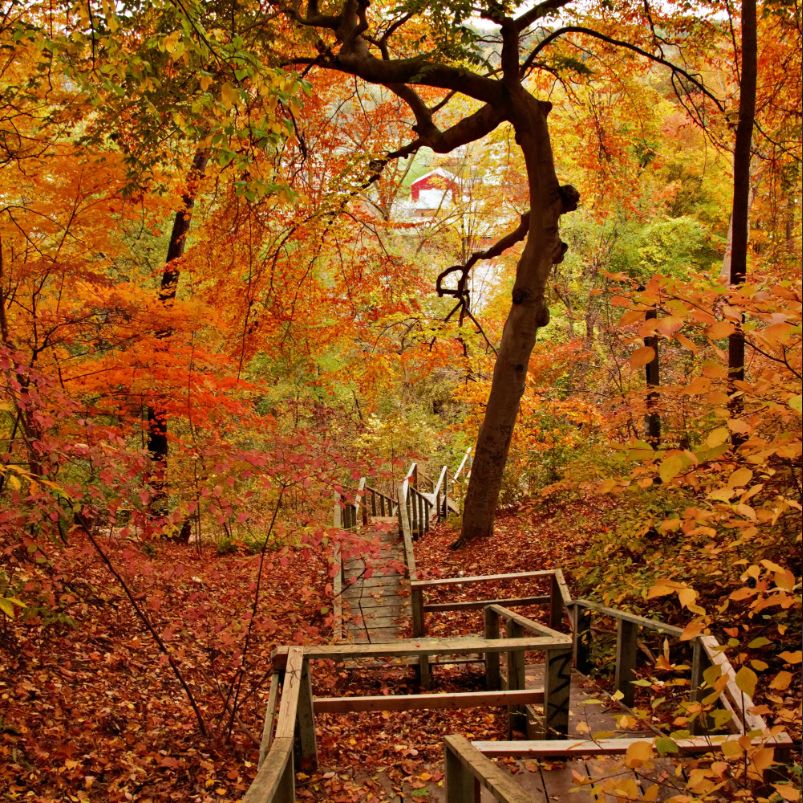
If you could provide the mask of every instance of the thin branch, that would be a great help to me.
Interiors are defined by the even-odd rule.
[[[526,72],[532,62],[545,47],[561,36],[570,33],[576,33],[592,37],[611,45],[629,50],[669,69],[675,74],[680,75],[695,86],[713,102],[721,112],[726,111],[723,103],[697,78],[683,68],[634,44],[608,36],[592,29],[581,26],[565,26],[554,31],[537,44],[528,56],[521,68],[522,73]]]
[[[175,676],[183,689],[195,715],[201,735],[207,738],[208,732],[203,716],[187,683],[176,661],[163,640],[147,616],[138,603],[125,580],[112,563],[91,532],[91,525],[84,515],[80,512],[75,514],[75,520],[84,532],[104,564],[120,585],[128,598],[136,614],[156,643],[160,650],[165,656]]]

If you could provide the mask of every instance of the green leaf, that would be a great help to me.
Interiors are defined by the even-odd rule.
[[[662,755],[674,754],[679,753],[679,748],[675,741],[668,737],[658,737],[655,742],[655,746],[659,754]]]
[[[746,694],[751,697],[755,694],[756,685],[758,680],[756,673],[748,667],[742,666],[736,674],[735,681],[738,688]]]
[[[787,401],[790,408],[799,413],[803,412],[803,395],[799,394],[790,397]]]

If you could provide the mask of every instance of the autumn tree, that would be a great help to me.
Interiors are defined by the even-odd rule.
[[[478,10],[467,4],[447,3],[426,7],[411,3],[391,10],[362,0],[349,0],[325,11],[315,0],[278,6],[290,21],[306,32],[311,44],[310,55],[289,54],[288,62],[339,71],[388,88],[405,102],[413,119],[414,140],[396,154],[406,156],[425,145],[440,154],[480,139],[504,123],[511,124],[525,164],[530,208],[516,230],[504,238],[500,248],[522,240],[526,242],[517,266],[510,308],[500,343],[485,415],[480,429],[459,543],[491,533],[503,472],[537,331],[549,322],[546,291],[552,266],[563,258],[567,246],[559,239],[559,218],[578,207],[579,195],[571,185],[561,185],[557,178],[547,121],[552,104],[532,85],[533,70],[554,70],[543,50],[564,35],[579,35],[608,47],[621,47],[669,67],[682,92],[696,91],[698,104],[705,98],[699,80],[652,48],[649,26],[645,36],[638,24],[653,13],[649,7],[621,9],[621,29],[633,35],[635,41],[623,41],[606,30],[611,22],[603,19],[597,29],[582,25],[559,25],[554,19],[570,0],[546,0],[519,14],[506,4],[486,2]],[[478,108],[450,125],[442,126],[440,113],[457,94],[476,102]],[[489,54],[478,45],[481,38],[470,26],[475,13],[493,28],[497,49]]]

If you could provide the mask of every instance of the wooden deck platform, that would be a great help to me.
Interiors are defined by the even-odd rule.
[[[344,563],[344,582],[342,596],[343,623],[342,640],[349,643],[374,643],[392,641],[405,637],[411,615],[409,582],[405,579],[403,542],[396,518],[382,517],[373,517],[370,526],[364,529],[363,537],[376,543],[379,548],[375,556],[348,559]]]

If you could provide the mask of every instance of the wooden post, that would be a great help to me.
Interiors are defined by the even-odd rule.
[[[615,688],[623,694],[622,701],[626,706],[633,706],[635,690],[634,686],[637,649],[638,624],[619,619],[618,623],[615,680]]]
[[[574,665],[579,672],[585,673],[589,672],[592,666],[591,653],[591,616],[588,610],[579,605],[575,605],[573,609],[573,641]]]
[[[446,803],[473,803],[477,800],[474,777],[470,770],[466,767],[452,748],[449,742],[450,737],[446,737],[445,743],[446,749]]]
[[[544,738],[566,738],[568,734],[570,700],[572,651],[569,647],[558,650],[548,650],[545,657],[544,680]]]
[[[274,798],[275,803],[295,803],[295,771],[293,750],[291,751]]]
[[[334,527],[339,528],[344,528],[343,516],[342,498],[339,493],[335,492],[334,495],[333,522]]]
[[[490,690],[501,690],[500,666],[499,653],[486,652],[485,656],[486,672],[486,687]],[[485,607],[484,612],[484,635],[486,639],[496,639],[500,637],[499,615],[489,607]]]
[[[422,589],[413,587],[411,591],[412,623],[412,632],[413,638],[425,637],[426,633],[425,626],[425,616],[423,608],[423,593]],[[422,689],[426,689],[430,687],[431,683],[431,674],[429,662],[429,656],[423,654],[419,659],[416,673],[418,683]]]
[[[311,686],[311,670],[309,660],[304,660],[302,669],[297,712],[296,717],[296,738],[300,757],[299,766],[306,771],[316,769],[318,764],[312,691]]]
[[[550,628],[561,632],[563,624],[563,612],[564,610],[563,599],[557,576],[553,574],[551,580],[550,620]]]
[[[260,768],[273,740],[273,727],[276,713],[276,709],[278,698],[278,692],[281,681],[279,673],[274,672],[271,676],[268,701],[264,721],[259,753],[258,766]]]
[[[525,655],[524,650],[511,649],[507,654],[507,674],[508,678],[507,685],[508,689],[525,689]],[[526,734],[527,726],[527,716],[526,709],[521,706],[510,706],[509,711],[509,737],[512,738],[513,731],[516,730]],[[506,634],[508,638],[520,638],[523,632],[521,626],[516,622],[508,620],[506,624]]]

